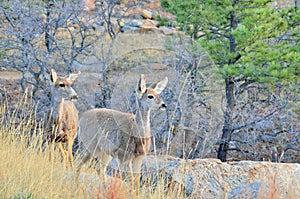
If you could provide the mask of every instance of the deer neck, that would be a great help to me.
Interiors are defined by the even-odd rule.
[[[151,137],[150,120],[150,109],[143,106],[139,103],[138,104],[136,116],[136,120],[140,130],[140,134],[142,138],[147,138]]]
[[[65,102],[64,98],[56,97],[52,97],[52,101],[53,115],[54,120],[59,123],[62,119],[63,110],[64,102]]]

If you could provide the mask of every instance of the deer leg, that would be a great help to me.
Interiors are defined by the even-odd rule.
[[[132,187],[133,185],[136,189],[138,195],[139,193],[140,184],[141,172],[142,161],[144,157],[144,156],[139,156],[135,157],[132,161],[131,168],[131,179]]]
[[[71,166],[73,170],[74,168],[74,164],[73,149],[74,139],[70,138],[68,138],[68,157],[69,163]]]
[[[134,198],[135,198],[135,185],[134,181],[133,166],[132,167],[133,162],[131,161],[129,161],[126,166],[128,167],[128,171],[130,176],[129,175],[129,180],[131,181],[129,181],[131,189],[131,197]],[[122,167],[123,173],[124,171],[125,165],[122,163],[123,166]]]
[[[144,157],[145,156],[139,156],[135,158],[134,158],[132,162],[133,171],[135,179],[135,181],[139,183],[140,182],[141,172],[142,161]]]
[[[99,155],[98,155],[100,163],[100,167],[97,170],[98,173],[100,177],[103,176],[105,181],[106,179],[106,170],[108,165],[113,158],[111,158],[113,157],[109,155],[102,151],[100,151]]]
[[[79,163],[77,167],[76,168],[76,181],[79,182],[80,178],[80,172],[81,168],[87,161],[91,159],[92,156],[91,155],[88,151],[85,150],[83,154],[80,155],[83,157],[80,157]]]
[[[77,173],[80,173],[80,170],[83,165],[92,158],[92,156],[87,150],[83,150],[85,151],[81,153],[81,156],[79,161],[79,165],[77,167]]]
[[[61,152],[64,164],[64,168],[67,168],[67,152],[64,148],[62,142],[58,142],[56,143]]]

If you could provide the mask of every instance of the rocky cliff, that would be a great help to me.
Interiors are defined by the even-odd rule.
[[[288,164],[265,162],[244,161],[223,163],[216,159],[198,159],[186,161],[167,157],[149,157],[145,159],[143,180],[145,181],[151,177],[163,173],[171,179],[167,187],[174,189],[175,188],[183,189],[186,195],[195,198],[280,198],[300,198],[300,164]]]

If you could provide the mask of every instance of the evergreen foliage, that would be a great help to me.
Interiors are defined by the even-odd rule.
[[[233,125],[234,117],[233,113],[237,106],[236,96],[238,92],[253,83],[265,83],[273,88],[276,85],[282,85],[288,88],[293,87],[299,93],[300,66],[299,68],[300,58],[299,35],[300,31],[299,23],[300,19],[300,14],[298,6],[281,9],[277,9],[271,6],[272,1],[268,0],[240,1],[236,0],[224,0],[220,1],[212,0],[189,0],[185,1],[175,0],[162,0],[162,6],[168,11],[176,15],[178,26],[198,42],[206,49],[217,66],[225,81],[226,101],[226,109],[224,113],[224,123],[222,133],[222,138],[218,152],[218,156],[222,161],[226,161],[230,143],[234,129]]]
[[[266,82],[273,83],[281,80],[286,83],[293,81],[299,82],[300,61],[299,30],[300,13],[297,7],[279,10],[270,6],[270,0],[242,1],[223,0],[225,1],[203,0],[199,1],[193,0],[184,1],[174,0],[162,0],[162,6],[172,13],[176,14],[178,25],[190,35],[198,40],[199,43],[208,51],[215,62],[219,65],[220,71],[226,78],[228,76],[249,78],[261,82]],[[199,31],[203,32],[202,36],[196,37]]]

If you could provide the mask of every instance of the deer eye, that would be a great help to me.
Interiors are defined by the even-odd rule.
[[[65,84],[61,83],[60,82],[59,87],[65,87]]]
[[[152,95],[148,95],[148,99],[153,99],[155,97]]]

